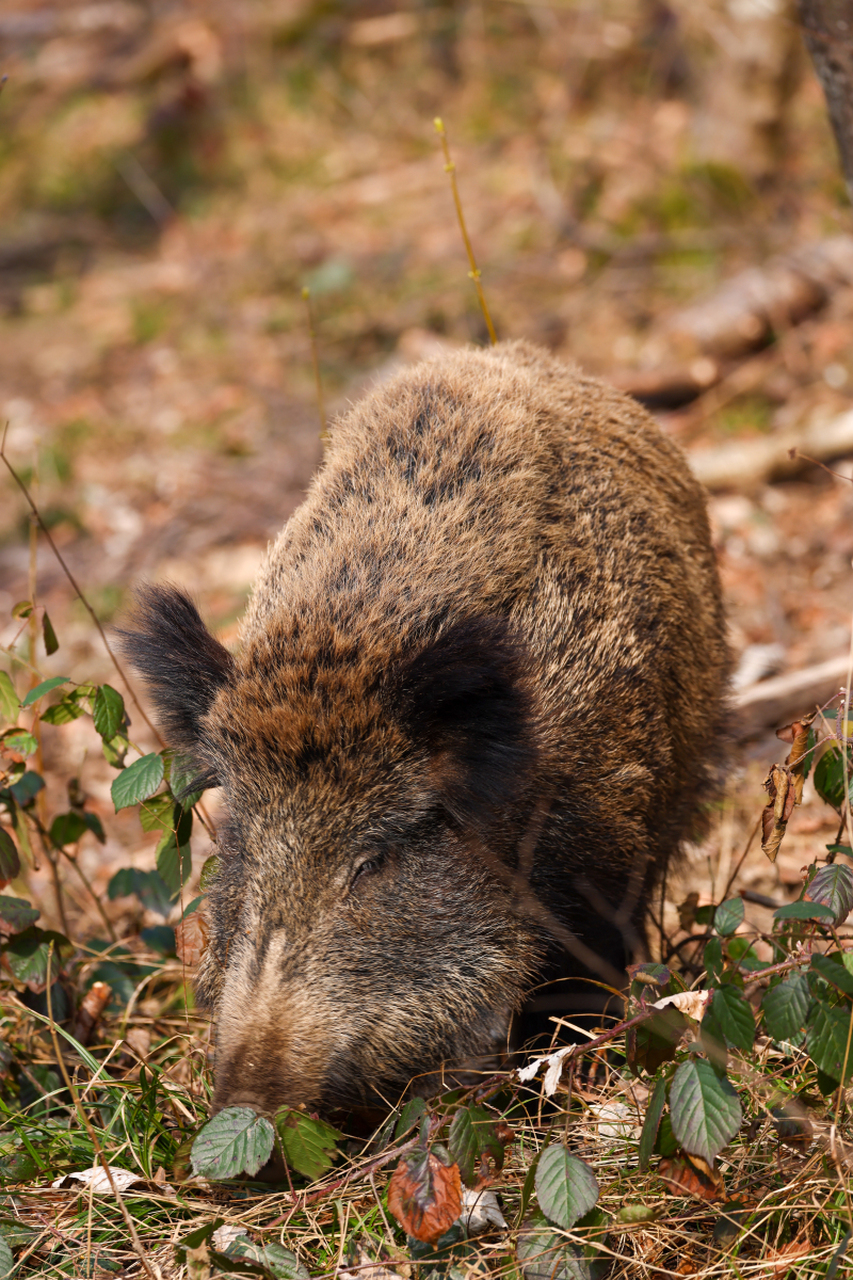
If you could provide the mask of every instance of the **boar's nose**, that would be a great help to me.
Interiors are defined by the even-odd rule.
[[[215,1069],[215,1086],[212,1110],[213,1115],[227,1107],[246,1106],[271,1119],[281,1106],[315,1105],[316,1099],[308,1081],[295,1079],[286,1069],[280,1053],[270,1052],[263,1042],[255,1042],[222,1055],[218,1054]]]

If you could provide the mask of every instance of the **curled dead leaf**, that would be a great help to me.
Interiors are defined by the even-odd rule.
[[[94,983],[84,997],[79,1008],[73,1034],[80,1044],[85,1046],[90,1043],[95,1029],[105,1007],[108,1003],[112,994],[110,986],[105,982],[99,981]]]
[[[704,1015],[712,991],[684,991],[665,997],[655,1002],[652,1007],[658,1009],[662,1009],[668,1006],[673,1006],[686,1016],[700,1023]]]
[[[674,1156],[661,1159],[657,1171],[667,1184],[673,1194],[694,1196],[709,1201],[724,1199],[725,1195],[721,1174],[700,1157],[693,1155],[689,1157],[683,1152],[679,1152]]]
[[[388,1194],[388,1207],[409,1235],[424,1242],[433,1243],[454,1223],[461,1213],[463,1200],[460,1172],[457,1164],[446,1164],[433,1152],[418,1151],[401,1159],[391,1178]]]
[[[195,911],[181,920],[175,927],[176,950],[178,957],[183,964],[192,967],[198,965],[207,945],[207,930],[204,918],[199,911]]]
[[[788,766],[773,764],[763,785],[770,798],[762,813],[762,848],[771,862],[775,862],[791,813],[796,802],[796,782],[792,771]]]
[[[812,1253],[812,1246],[806,1238],[801,1236],[796,1239],[782,1246],[778,1249],[770,1249],[766,1256],[766,1260],[774,1263],[772,1276],[780,1280],[791,1273],[792,1264]]]

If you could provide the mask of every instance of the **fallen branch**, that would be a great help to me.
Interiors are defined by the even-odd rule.
[[[818,664],[756,683],[736,694],[732,700],[734,712],[734,730],[738,738],[744,739],[792,720],[795,716],[824,703],[846,683],[849,663],[849,652],[845,652]]]
[[[737,441],[690,453],[691,468],[698,479],[710,490],[733,488],[744,490],[772,481],[790,478],[808,469],[815,461],[822,463],[853,453],[853,409],[827,422],[823,421],[769,436]]]

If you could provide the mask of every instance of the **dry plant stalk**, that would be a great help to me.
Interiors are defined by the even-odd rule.
[[[458,222],[465,246],[470,266],[469,275],[473,282],[492,346],[497,344],[497,338],[481,282],[481,272],[477,266],[471,242],[468,234],[456,177],[456,166],[450,155],[445,127],[441,117],[435,117],[434,126],[440,139],[445,161],[445,171],[449,176]]]

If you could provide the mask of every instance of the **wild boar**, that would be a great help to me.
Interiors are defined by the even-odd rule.
[[[170,744],[193,758],[204,786],[222,786],[228,817],[220,832],[221,866],[210,894],[210,943],[198,975],[198,996],[216,1017],[215,1105],[339,1107],[396,1100],[408,1086],[428,1094],[447,1072],[496,1060],[532,988],[563,975],[575,981],[550,989],[557,1010],[597,1006],[589,976],[621,982],[628,957],[642,941],[649,896],[682,841],[693,834],[714,783],[728,663],[723,613],[703,494],[679,451],[638,404],[523,342],[458,352],[402,373],[364,397],[336,423],[306,499],[272,546],[248,607],[239,656],[232,656],[206,629],[189,597],[171,586],[144,587],[124,647],[149,686]]]

